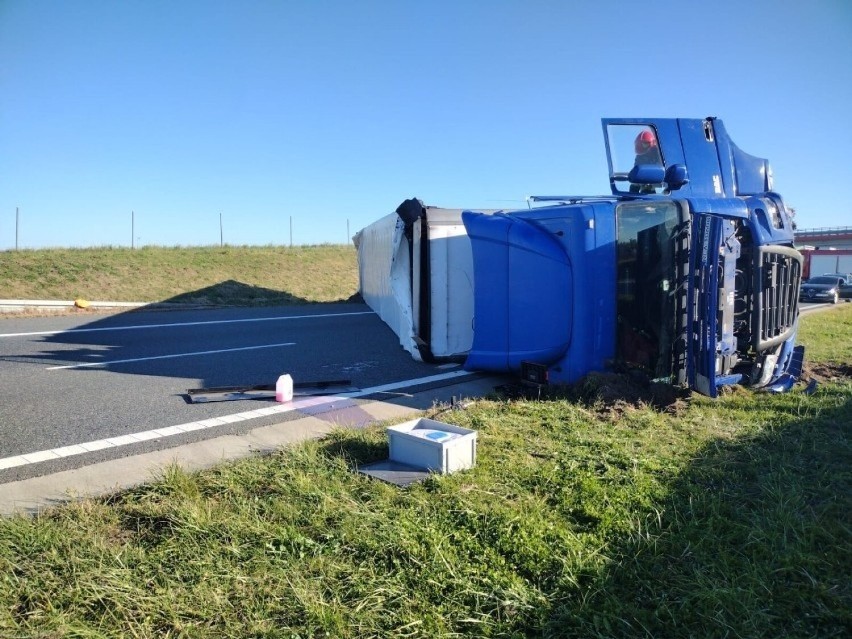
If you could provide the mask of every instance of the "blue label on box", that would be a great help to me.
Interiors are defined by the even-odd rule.
[[[451,434],[449,433],[438,431],[433,431],[425,434],[426,438],[434,441],[441,442],[451,438]]]

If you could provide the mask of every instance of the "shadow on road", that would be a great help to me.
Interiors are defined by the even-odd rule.
[[[275,290],[231,280],[228,280],[194,291],[178,295],[159,304],[159,306],[173,307],[175,305],[197,307],[218,307],[229,306],[256,307],[290,305],[320,305],[324,304],[301,298],[285,291]],[[360,295],[356,294],[349,298],[338,300],[329,304],[361,302]]]
[[[302,347],[313,343],[311,358],[300,363],[299,377],[303,380],[341,379],[341,373],[356,372],[359,365],[366,365],[363,348],[376,348],[383,352],[400,351],[393,335],[355,295],[348,299],[331,302],[312,302],[288,293],[229,280],[124,313],[93,316],[92,320],[67,331],[30,336],[31,340],[40,342],[37,352],[5,355],[4,361],[72,368],[82,371],[107,370],[117,373],[186,378],[208,386],[258,385],[273,382],[292,360],[290,346],[298,341]],[[303,323],[285,318],[304,317]],[[351,370],[324,370],[337,367]],[[311,365],[316,371],[303,370]],[[325,319],[311,320],[310,315]]]

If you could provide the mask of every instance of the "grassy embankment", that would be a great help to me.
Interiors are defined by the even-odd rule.
[[[354,246],[324,245],[305,247],[147,247],[134,250],[125,248],[24,250],[0,252],[0,299],[44,299],[71,300],[79,298],[90,300],[141,302],[170,302],[209,305],[266,305],[311,302],[345,301],[358,292],[357,258]]]
[[[737,390],[715,401],[695,396],[661,408],[599,401],[593,384],[539,401],[489,398],[464,410],[442,412],[438,418],[479,430],[478,467],[402,490],[355,474],[352,465],[388,455],[382,428],[339,432],[325,440],[191,474],[172,467],[157,483],[112,496],[53,509],[34,519],[21,517],[0,521],[0,636],[7,637],[522,637],[840,637],[852,634],[852,473],[852,379],[852,304],[804,318],[800,336],[823,377],[836,376],[809,396],[800,388],[779,396]]]

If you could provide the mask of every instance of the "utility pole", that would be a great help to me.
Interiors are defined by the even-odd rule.
[[[293,219],[291,215],[289,219],[290,227],[290,242],[289,244],[292,249],[293,243]]]
[[[350,229],[349,220],[347,217],[346,224],[346,244],[348,244],[350,240]]]

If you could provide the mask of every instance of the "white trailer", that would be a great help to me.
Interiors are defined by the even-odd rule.
[[[416,359],[426,361],[462,359],[471,348],[473,337],[473,259],[469,240],[461,218],[462,209],[448,209],[423,205],[419,200],[411,199],[402,203],[395,213],[385,216],[361,230],[353,238],[358,254],[360,291],[364,300],[398,336],[402,347]]]

